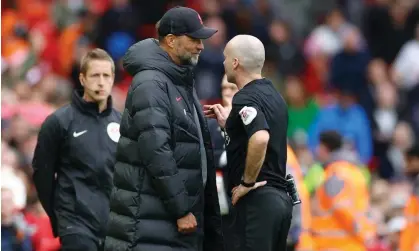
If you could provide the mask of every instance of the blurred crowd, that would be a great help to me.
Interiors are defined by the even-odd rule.
[[[201,14],[207,26],[218,29],[218,33],[207,41],[196,70],[196,88],[202,103],[221,102],[223,67],[223,50],[226,42],[235,35],[244,33],[256,36],[265,44],[266,54],[264,76],[270,78],[289,104],[289,141],[296,153],[304,173],[308,175],[317,161],[314,150],[318,143],[318,135],[325,130],[335,130],[343,135],[347,147],[355,153],[370,176],[370,193],[372,210],[382,230],[383,243],[398,241],[394,237],[404,226],[400,213],[409,195],[411,184],[405,176],[403,153],[414,144],[419,136],[419,97],[419,60],[419,3],[415,0],[182,0],[175,1],[159,0],[7,0],[2,2],[1,9],[1,131],[2,135],[1,156],[2,250],[20,245],[21,250],[51,251],[59,250],[59,241],[53,238],[48,219],[39,202],[31,180],[31,163],[39,127],[47,115],[70,100],[72,90],[79,87],[78,74],[81,56],[91,48],[99,47],[108,51],[117,64],[115,87],[112,94],[116,108],[122,110],[131,78],[122,69],[121,59],[128,47],[140,39],[156,37],[155,24],[168,8],[178,5],[194,8]],[[17,224],[19,228],[10,228],[10,222]]]

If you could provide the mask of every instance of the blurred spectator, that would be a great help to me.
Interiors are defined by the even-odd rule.
[[[292,36],[291,29],[290,31],[289,25],[282,21],[276,20],[270,24],[270,36],[272,43],[267,49],[267,54],[274,55],[275,60],[274,62],[277,67],[278,71],[283,79],[290,75],[299,75],[303,72],[305,65],[304,58],[300,49],[298,45]]]
[[[404,152],[413,145],[415,141],[413,133],[409,124],[402,122],[397,124],[393,134],[392,141],[386,153],[385,158],[381,159],[380,166],[378,173],[384,178],[390,178],[395,177],[400,178],[404,176],[404,169],[405,165],[404,156]]]
[[[330,82],[331,86],[337,89],[345,89],[347,90],[352,89],[354,94],[355,92],[358,100],[359,98],[358,92],[360,94],[366,91],[367,87],[366,76],[367,67],[370,59],[368,53],[363,47],[361,37],[357,29],[347,29],[342,35],[343,45],[343,49],[337,52],[337,54],[333,57],[330,68]]]
[[[359,102],[366,112],[370,120],[373,120],[373,112],[376,106],[376,98],[377,88],[381,85],[392,85],[392,84],[387,73],[387,66],[384,60],[380,59],[372,59],[369,63],[367,68],[366,77],[368,83],[364,91],[360,93],[359,98]],[[373,123],[374,127],[374,121]]]
[[[310,34],[304,44],[304,53],[308,62],[308,65],[305,74],[305,83],[308,92],[314,94],[323,94],[325,91],[327,82],[330,82],[329,76],[329,62],[334,56],[337,53],[343,48],[343,33],[349,29],[355,29],[353,25],[347,22],[341,11],[338,9],[332,9],[325,18],[325,23],[315,28]]]
[[[376,87],[377,106],[373,112],[373,116],[371,120],[373,127],[373,138],[375,142],[375,154],[380,160],[384,162],[388,161],[387,150],[392,141],[394,131],[398,122],[397,103],[397,96],[396,89],[391,85],[384,83]],[[388,167],[386,170],[386,165],[382,165],[380,171],[379,171],[382,177],[388,178],[392,177],[392,168]]]
[[[220,86],[224,73],[224,67],[223,65],[224,57],[223,53],[226,42],[226,27],[224,21],[220,18],[215,16],[208,18],[205,22],[205,26],[212,27],[219,31],[205,42],[205,48],[200,55],[198,64],[195,71],[197,76],[196,79],[196,88],[199,99],[216,99],[220,97],[221,90]]]
[[[138,28],[141,23],[141,15],[137,9],[133,8],[129,0],[111,0],[111,5],[100,18],[97,23],[97,36],[95,40],[96,46],[107,50],[115,61],[119,60],[130,46],[139,40],[138,32]]]
[[[90,11],[85,9],[78,10],[78,21],[75,23],[65,28],[60,35],[58,39],[58,44],[59,48],[57,52],[59,56],[58,66],[59,64],[58,73],[64,76],[68,76],[70,73],[73,65],[73,61],[81,55],[82,55],[82,51],[76,54],[77,50],[76,49],[79,44],[90,44],[96,34],[95,29],[95,16]]]
[[[324,24],[317,27],[311,32],[306,42],[305,47],[305,54],[311,56],[316,54],[323,53],[328,56],[332,56],[342,49],[343,45],[343,39],[342,34],[348,29],[354,29],[354,26],[352,24],[348,23],[343,14],[339,9],[334,9],[329,12],[327,16]]]
[[[273,15],[274,19],[278,19],[287,20],[293,26],[289,28],[294,31],[296,36],[300,39],[304,37],[308,31],[310,27],[310,20],[311,16],[309,15],[311,6],[313,1],[309,0],[297,1],[275,0],[268,0],[271,6],[273,11]]]
[[[353,90],[338,91],[337,103],[324,108],[321,108],[318,116],[314,123],[313,123],[309,132],[309,144],[312,151],[317,147],[320,133],[327,130],[335,130],[343,135],[346,147],[357,153],[364,164],[367,164],[370,160],[372,156],[372,144],[370,123],[362,107],[356,103],[356,99]]]
[[[1,250],[8,251],[22,250],[23,251],[32,251],[32,244],[30,239],[33,229],[28,226],[23,217],[19,212],[16,207],[14,194],[10,188],[4,188],[2,183],[1,196]]]
[[[409,90],[415,87],[419,82],[419,23],[415,30],[415,35],[414,39],[410,40],[404,44],[397,56],[394,62],[393,67],[393,81],[399,86],[404,89]]]
[[[23,174],[22,170],[16,168],[12,166],[8,166],[2,165],[1,170],[1,187],[11,191],[13,196],[13,210],[19,211],[24,209],[26,205],[27,193],[27,188],[23,179],[22,180]]]
[[[59,238],[54,238],[50,223],[49,217],[46,213],[36,195],[34,198],[31,198],[30,204],[29,204],[25,214],[25,218],[27,222],[35,227],[35,231],[32,236],[32,242],[34,251],[35,250],[50,251],[56,251],[60,250],[61,246]]]
[[[390,250],[399,250],[400,242],[400,237],[401,233],[404,229],[406,226],[406,219],[400,216],[398,217],[393,218],[388,222],[387,226],[387,230],[388,240],[390,248]]]
[[[307,144],[308,132],[311,125],[316,118],[318,113],[319,108],[315,100],[309,97],[305,91],[303,85],[301,81],[298,77],[288,77],[286,81],[286,96],[288,107],[288,114],[289,118],[288,129],[288,138],[292,140],[297,140],[297,138],[302,140],[298,140],[299,144]]]
[[[406,42],[412,38],[416,24],[419,20],[418,9],[414,6],[406,5],[406,1],[387,1],[380,0],[375,4],[369,6],[364,14],[364,18],[363,27],[366,38],[373,57],[383,58],[387,63],[391,64],[396,57],[400,49]]]

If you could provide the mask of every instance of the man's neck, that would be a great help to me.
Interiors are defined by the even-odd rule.
[[[258,79],[262,79],[262,75],[258,73],[244,73],[242,74],[238,74],[237,78],[236,79],[236,84],[239,90],[243,88],[249,83],[253,81]]]
[[[101,113],[107,109],[107,100],[103,100],[105,101],[102,101],[98,103],[99,113]]]

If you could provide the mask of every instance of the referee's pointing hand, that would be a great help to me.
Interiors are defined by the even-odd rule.
[[[220,104],[216,104],[212,105],[204,105],[204,113],[207,118],[216,118],[219,125],[221,128],[225,128],[225,124],[230,112],[230,110],[224,107]]]
[[[241,197],[245,196],[250,191],[262,186],[266,185],[267,182],[266,181],[262,181],[260,182],[256,182],[254,186],[252,187],[246,187],[242,185],[237,186],[232,189],[232,204],[235,205]]]

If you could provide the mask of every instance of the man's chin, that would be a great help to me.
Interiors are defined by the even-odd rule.
[[[104,95],[98,94],[100,95],[95,95],[93,98],[96,103],[98,103],[102,102],[107,101],[109,95]]]
[[[193,58],[189,60],[189,64],[192,66],[196,66],[198,63],[199,59],[198,58],[194,59]]]

